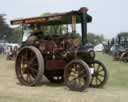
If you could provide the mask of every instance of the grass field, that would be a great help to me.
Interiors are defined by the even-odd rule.
[[[0,56],[0,102],[128,102],[127,100],[128,94],[128,63],[119,62],[113,61],[111,57],[107,55],[103,55],[102,53],[97,53],[97,59],[98,59],[104,63],[107,67],[109,72],[109,78],[108,82],[105,87],[101,89],[89,88],[88,91],[82,92],[75,92],[68,90],[66,86],[64,85],[55,85],[50,83],[46,80],[44,80],[42,85],[37,87],[28,87],[19,85],[19,84],[16,78],[15,73],[14,66],[14,62],[12,61],[6,61],[4,56]]]
[[[97,59],[98,59],[104,63],[107,67],[109,72],[109,79],[108,86],[119,87],[124,87],[128,88],[128,63],[126,63],[118,61],[113,61],[112,57],[107,55],[104,55],[100,53],[97,53]]]

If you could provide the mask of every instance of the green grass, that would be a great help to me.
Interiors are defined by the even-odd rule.
[[[108,85],[114,87],[112,86],[123,87],[128,87],[128,63],[126,63],[118,61],[113,61],[112,56],[106,55],[107,54],[97,53],[96,55],[96,59],[97,59],[103,62],[107,68],[108,69],[109,77],[108,81]]]

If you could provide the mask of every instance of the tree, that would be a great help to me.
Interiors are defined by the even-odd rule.
[[[128,36],[128,32],[122,32],[117,35],[124,36],[125,37],[126,36],[127,37]]]
[[[21,43],[22,41],[23,31],[22,30],[22,26],[19,26],[13,29],[12,37],[11,38],[13,42],[17,43]]]
[[[17,43],[21,40],[18,39],[22,38],[20,36],[22,35],[17,33],[20,33],[20,29],[19,28],[13,29],[9,27],[9,25],[5,22],[6,18],[5,20],[4,15],[0,15],[0,40],[4,40],[6,42]]]
[[[0,40],[7,40],[7,42],[10,38],[10,34],[12,33],[12,30],[5,21],[4,15],[0,15]]]
[[[96,45],[103,42],[105,40],[103,35],[97,35],[93,33],[88,33],[87,38],[88,36],[88,42],[93,43],[91,44]]]
[[[120,45],[121,42],[125,43],[128,42],[128,32],[122,32],[118,34],[116,40]]]

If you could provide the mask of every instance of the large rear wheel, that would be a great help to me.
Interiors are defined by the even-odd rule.
[[[28,47],[26,47],[22,48],[18,55],[16,59],[15,69],[17,77],[21,84],[29,86],[33,86],[37,85],[40,81],[43,75],[44,71],[44,61],[42,55],[38,49],[34,47],[30,46]]]

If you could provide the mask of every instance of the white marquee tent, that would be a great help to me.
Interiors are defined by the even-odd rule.
[[[104,48],[103,44],[99,44],[95,46],[94,49],[96,51],[103,51],[104,49]]]

